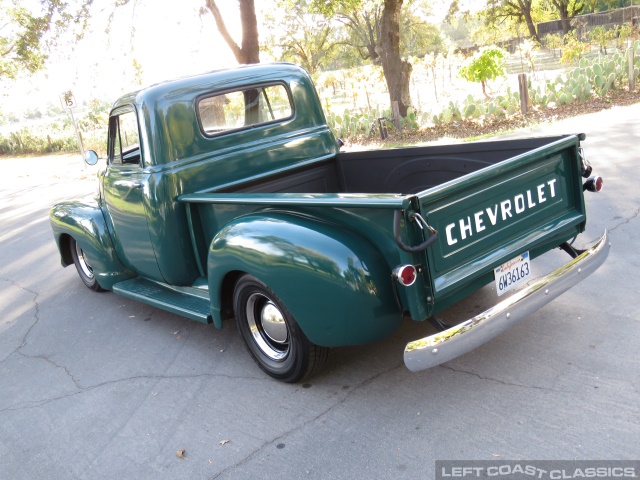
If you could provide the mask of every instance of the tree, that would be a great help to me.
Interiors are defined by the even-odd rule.
[[[487,47],[478,52],[461,68],[459,73],[461,77],[468,81],[481,83],[483,94],[488,97],[486,90],[486,81],[494,79],[505,74],[503,60],[506,56],[504,51],[497,47]]]
[[[42,0],[40,11],[36,12],[11,4],[6,0],[0,0],[0,78],[7,78],[14,79],[21,73],[33,74],[43,68],[51,47],[59,37],[61,33],[72,27],[76,33],[76,39],[81,38],[89,15],[88,10],[92,0],[82,0],[74,11],[68,4],[60,0]]]
[[[378,62],[379,56],[376,49],[380,36],[380,21],[382,9],[381,2],[368,0],[362,2],[360,8],[347,7],[338,9],[335,13],[335,19],[347,27],[349,34],[348,39],[344,40],[344,43],[356,49],[363,60],[369,59],[375,63]]]
[[[410,90],[410,79],[412,71],[412,65],[400,56],[400,28],[399,21],[403,0],[384,0],[384,7],[382,13],[380,29],[381,33],[379,48],[378,52],[389,92],[390,103],[398,102],[399,112],[402,117],[406,117],[408,109],[411,105]]]
[[[316,73],[323,62],[328,59],[332,51],[336,46],[336,42],[332,35],[333,29],[328,19],[322,15],[310,12],[307,0],[278,0],[278,12],[283,12],[276,18],[272,15],[267,15],[266,21],[267,29],[273,32],[268,38],[266,44],[269,50],[281,49],[281,55],[274,51],[274,56],[298,63],[311,74]]]
[[[431,13],[427,3],[423,1],[410,1],[402,11],[401,22],[402,27],[400,31],[401,39],[401,52],[403,56],[412,56],[421,57],[427,53],[439,53],[447,50],[446,42],[438,26],[428,22],[424,19]]]
[[[226,24],[218,7],[215,0],[205,0],[205,6],[201,10],[201,14],[208,10],[213,16],[219,31],[225,41],[232,51],[238,63],[243,64],[259,63],[259,39],[254,0],[238,0],[239,5],[242,29],[242,36],[241,45],[237,44],[228,31]]]
[[[540,40],[532,13],[534,0],[487,0],[487,9],[485,16],[487,23],[500,23],[500,21],[509,18],[515,19],[519,23],[525,23],[529,32],[529,36],[540,44]]]
[[[550,4],[556,9],[559,14],[561,22],[563,34],[564,35],[568,34],[571,29],[571,19],[582,12],[585,7],[583,0],[550,0]]]
[[[378,56],[382,66],[390,97],[390,103],[398,102],[400,115],[405,117],[411,102],[409,89],[412,66],[408,61],[402,59],[400,47],[400,29],[401,13],[404,0],[384,0],[377,3],[382,5],[379,23],[379,38],[374,50]],[[353,14],[372,4],[369,0],[312,0],[311,4],[312,8],[330,18],[334,18],[339,12]]]

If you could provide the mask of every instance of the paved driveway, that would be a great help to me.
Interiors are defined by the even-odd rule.
[[[221,331],[109,293],[93,293],[84,287],[73,268],[61,269],[47,218],[48,208],[55,201],[93,192],[95,186],[75,158],[0,160],[0,479],[324,479],[433,478],[436,459],[640,459],[640,259],[637,240],[640,236],[640,104],[593,114],[538,129],[537,133],[587,132],[586,152],[605,182],[605,191],[598,195],[588,194],[589,223],[585,241],[595,239],[607,227],[613,246],[608,262],[590,278],[503,335],[475,351],[439,367],[416,374],[409,373],[402,364],[403,344],[428,332],[428,326],[408,321],[390,339],[364,347],[339,349],[332,354],[326,371],[304,384],[284,385],[265,376],[248,357],[233,324]],[[494,298],[490,289],[486,289],[447,312],[445,318],[465,318]],[[543,270],[566,260],[559,253],[533,264]],[[74,175],[57,175],[71,162]]]

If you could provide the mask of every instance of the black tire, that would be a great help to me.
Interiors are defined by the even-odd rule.
[[[84,252],[75,239],[71,238],[69,243],[70,247],[70,251],[74,264],[79,275],[84,284],[90,289],[97,292],[106,291],[99,284],[96,279],[91,266]]]
[[[284,304],[267,286],[251,275],[243,275],[236,285],[233,298],[235,315],[238,328],[248,350],[260,368],[273,378],[289,383],[297,382],[318,372],[328,360],[329,348],[317,346],[308,340],[293,317]],[[267,324],[264,320],[271,320]]]

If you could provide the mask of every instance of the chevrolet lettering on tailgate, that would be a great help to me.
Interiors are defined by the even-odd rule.
[[[519,194],[511,199],[507,199],[474,213],[473,215],[462,218],[456,223],[450,223],[445,227],[447,244],[450,246],[458,243],[458,235],[461,240],[465,240],[467,236],[471,237],[475,233],[479,233],[486,230],[485,217],[492,226],[497,225],[499,217],[503,222],[507,221],[517,215],[524,213],[527,209],[531,209],[546,202],[548,197],[552,199],[556,197],[555,185],[558,180],[554,178],[544,183],[537,185],[533,191],[530,189],[523,194]]]

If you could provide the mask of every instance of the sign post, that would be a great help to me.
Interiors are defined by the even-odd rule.
[[[85,153],[80,132],[77,123],[73,114],[73,110],[77,107],[76,101],[71,90],[69,90],[60,94],[60,98],[63,109],[68,110],[77,136],[77,139],[80,150],[81,156],[83,160],[83,166],[86,168],[84,161],[84,157]]]

